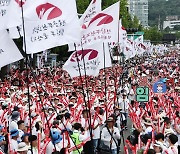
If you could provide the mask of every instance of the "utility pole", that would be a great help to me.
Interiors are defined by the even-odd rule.
[[[159,14],[158,25],[158,30],[161,31],[161,21],[160,23],[161,19],[160,21],[160,16]]]

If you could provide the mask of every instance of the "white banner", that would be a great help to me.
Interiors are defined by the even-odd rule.
[[[22,26],[22,8],[20,7],[24,6],[24,5],[26,1],[27,0],[11,0],[10,3],[10,4],[7,11],[7,21],[6,19],[7,28],[13,28],[18,26]]]
[[[23,58],[23,57],[15,44],[10,38],[7,31],[5,30],[1,30],[0,33],[0,43],[1,41],[0,46],[0,67],[2,67],[9,64],[19,60]]]
[[[134,43],[133,40],[126,39],[125,44],[124,52],[126,60],[127,59],[134,57],[135,55]]]
[[[143,35],[140,36],[134,40],[135,44],[135,46],[137,49],[137,54],[140,55],[141,55],[145,52],[146,48],[144,44],[142,43],[144,42],[143,39]]]
[[[85,47],[92,44],[99,42],[118,42],[118,33],[119,15],[119,10],[120,4],[121,3],[117,2],[94,16],[90,21],[83,24],[83,29],[82,33],[83,33],[81,40],[82,41],[82,46]],[[81,46],[81,44],[78,44],[77,47]]]
[[[0,0],[0,30],[7,29],[6,23],[7,17],[7,12],[10,2],[10,0]]]
[[[25,26],[26,39],[27,49],[27,53],[36,53],[50,48],[75,42],[79,42],[80,38],[80,27],[79,20],[77,14],[76,1],[74,0],[58,0],[60,1],[54,0],[39,0],[37,1],[27,1],[25,7],[26,5],[26,9],[24,10]]]
[[[127,38],[127,32],[123,26],[122,27],[122,22],[120,19],[119,24],[119,40],[120,46],[124,46],[125,42]]]
[[[138,44],[143,43],[143,35],[142,35],[138,37],[134,40],[136,43],[136,44],[140,45]]]
[[[88,7],[82,16],[81,15],[80,22],[81,28],[83,27],[81,26],[85,23],[90,21],[95,15],[101,11],[101,0],[92,0]],[[69,47],[68,51],[75,51],[75,46],[74,48],[74,43],[70,43],[72,44],[68,44],[68,49]],[[77,49],[76,50],[81,50],[81,47],[77,45]],[[80,42],[77,43],[77,41],[75,44],[80,44]],[[81,33],[82,31],[83,29],[81,29]]]
[[[21,37],[22,36],[22,32],[21,29],[23,28],[19,27],[14,27],[9,29],[9,34],[10,38],[15,39],[17,39]]]
[[[81,16],[80,20],[80,24],[83,25],[85,23],[90,21],[95,15],[101,11],[101,6],[102,0],[92,0],[88,7],[82,16]]]
[[[105,67],[110,67],[112,66],[109,51],[107,42],[105,45],[105,51],[103,52],[103,45],[102,43],[98,43],[90,46],[83,50],[83,51],[81,50],[73,52],[72,54],[66,62],[63,67],[63,69],[67,71],[73,79],[73,77],[75,77],[80,76],[79,72],[78,61],[79,63],[81,74],[82,76],[85,75],[83,60],[83,58],[84,56],[86,74],[90,76],[96,76],[99,74],[99,70],[103,68],[104,68],[104,52],[105,52]]]

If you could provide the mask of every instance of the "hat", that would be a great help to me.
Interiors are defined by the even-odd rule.
[[[112,117],[108,117],[107,122],[113,122],[114,120],[114,118]]]
[[[159,147],[161,147],[161,142],[157,141],[155,141],[154,146]]]
[[[69,103],[70,106],[74,106],[74,103],[73,102],[69,102]]]
[[[152,120],[149,118],[145,118],[144,123],[144,124],[148,125],[152,125]]]
[[[6,101],[2,98],[0,98],[0,102],[2,102],[2,103]]]
[[[7,102],[3,102],[2,105],[2,106],[6,106],[7,108],[8,104]]]
[[[19,118],[20,114],[18,111],[13,111],[12,114],[11,119],[14,120],[18,118]]]
[[[174,131],[171,129],[165,129],[165,134],[164,132],[165,135],[163,136],[171,135],[169,134],[174,134]]]
[[[2,142],[5,138],[3,135],[0,135],[0,142]]]
[[[19,152],[28,151],[29,147],[27,146],[25,142],[22,142],[18,144],[18,148],[17,151]]]
[[[77,98],[73,96],[69,99],[72,100],[70,99],[75,99]]]
[[[11,137],[15,137],[15,136],[19,135],[19,131],[16,129],[12,129],[10,132]]]
[[[125,92],[121,95],[126,96],[127,96],[127,93]]]
[[[62,139],[62,138],[59,132],[57,131],[51,131],[51,135],[53,144],[55,144],[59,143]]]
[[[35,135],[31,135],[28,137],[28,141],[31,142],[36,141],[37,140],[37,136]]]
[[[68,90],[65,92],[70,93],[71,93],[71,90]]]

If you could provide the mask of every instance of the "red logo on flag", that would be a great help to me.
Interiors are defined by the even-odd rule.
[[[74,53],[71,58],[70,61],[73,62],[81,61],[83,58],[84,57],[87,55],[88,57],[89,55],[88,60],[91,60],[97,57],[98,53],[98,51],[91,49],[88,49],[84,50],[82,52],[82,50],[75,52]]]
[[[94,4],[96,1],[97,0],[94,0],[92,4]]]
[[[99,19],[101,19],[99,23],[98,21],[97,27],[98,26],[105,24],[108,24],[112,22],[113,21],[113,17],[110,15],[102,13],[97,14],[94,18],[91,18],[93,19],[89,22],[88,26],[86,26],[84,23],[82,26],[83,29],[87,29],[87,27],[89,27],[91,24]]]
[[[17,2],[20,8],[21,7],[25,4],[26,0],[15,0],[16,4]]]
[[[126,28],[122,26],[121,28],[122,30],[126,30]]]
[[[37,14],[40,19],[45,18],[48,20],[50,20],[58,17],[62,15],[62,11],[57,7],[49,3],[47,3],[45,4],[39,5],[36,9]]]

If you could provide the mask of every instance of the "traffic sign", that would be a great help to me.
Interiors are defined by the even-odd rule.
[[[161,80],[159,81],[155,83],[154,82],[153,88],[153,92],[156,93],[166,93],[167,87],[166,89],[166,84],[162,81]]]
[[[136,88],[136,101],[141,102],[148,102],[149,100],[149,88],[147,87],[140,87]]]

